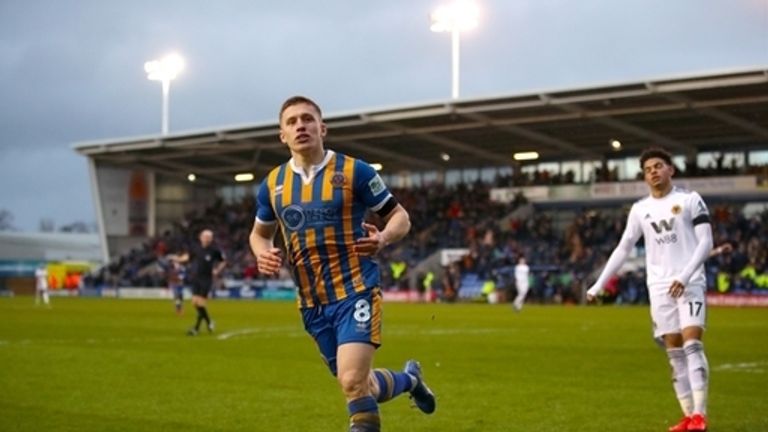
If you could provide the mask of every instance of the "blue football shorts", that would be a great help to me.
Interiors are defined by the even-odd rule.
[[[368,291],[356,294],[338,302],[301,309],[302,317],[305,329],[315,341],[325,362],[334,376],[338,373],[336,359],[338,346],[347,343],[368,343],[378,348],[381,344],[382,310],[382,297],[379,287]]]

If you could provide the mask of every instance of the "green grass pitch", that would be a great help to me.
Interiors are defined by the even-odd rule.
[[[183,316],[176,316],[170,301],[53,298],[53,308],[35,307],[30,297],[0,298],[0,431],[187,431],[347,431],[346,405],[333,378],[327,372],[310,338],[303,331],[294,303],[213,300],[208,307],[218,326],[214,335],[184,336],[195,315],[187,302]],[[665,354],[651,340],[647,307],[588,307],[528,306],[518,315],[510,307],[469,304],[384,304],[384,344],[377,354],[376,366],[398,369],[411,357],[421,360],[427,381],[439,396],[436,414],[424,416],[404,396],[380,406],[384,431],[662,431],[679,418],[679,407],[673,393]],[[768,310],[711,308],[705,342],[711,368],[710,431],[768,431]]]

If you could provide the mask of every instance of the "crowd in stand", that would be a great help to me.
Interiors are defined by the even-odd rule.
[[[522,255],[531,265],[532,281],[529,300],[541,302],[580,302],[582,288],[593,280],[620,238],[628,209],[572,209],[558,212],[534,210],[521,195],[512,203],[502,204],[489,201],[489,184],[478,182],[447,187],[441,185],[392,191],[410,214],[413,227],[410,235],[397,246],[384,251],[381,256],[384,287],[416,288],[405,284],[407,271],[435,251],[446,248],[469,248],[469,254],[434,278],[434,289],[448,300],[454,299],[464,277],[470,274],[481,280],[492,280],[499,290],[514,290],[514,283],[507,270]],[[204,228],[213,229],[218,246],[224,251],[228,264],[224,278],[252,280],[259,277],[248,243],[254,212],[254,199],[247,198],[229,205],[219,200],[201,214],[190,214],[158,237],[151,239],[85,279],[85,284],[91,286],[166,286],[166,255],[186,250],[197,241],[197,233]],[[715,256],[707,262],[709,289],[721,292],[768,292],[768,267],[766,257],[768,246],[768,211],[746,217],[740,206],[711,203],[715,244],[731,243],[734,249],[732,253]],[[611,279],[607,288],[607,300],[622,303],[647,303],[644,272],[640,266]],[[555,182],[563,180],[548,175],[526,180]],[[511,178],[515,184],[523,178]],[[495,184],[505,184],[503,178]]]
[[[732,253],[716,255],[710,258],[707,267],[709,290],[720,292],[768,292],[768,210],[747,218],[738,208],[728,206],[716,206],[713,213],[714,234],[715,244],[730,243],[734,249]]]
[[[530,264],[533,276],[529,300],[543,302],[579,302],[582,297],[582,289],[596,279],[596,271],[602,268],[619,240],[626,220],[626,211],[594,210],[574,211],[571,222],[562,230],[556,229],[551,213],[541,212],[524,220],[512,219],[507,226],[497,225],[487,228],[482,241],[469,242],[470,253],[460,265],[463,273],[476,274],[480,280],[494,279],[498,289],[514,289],[510,268],[519,256],[525,256]],[[734,252],[713,255],[706,263],[708,290],[724,293],[768,293],[768,211],[746,216],[739,205],[714,203],[711,207],[715,245],[730,244]],[[609,280],[606,289],[606,301],[621,303],[648,303],[644,269],[632,262],[620,274]],[[637,249],[641,256],[643,252],[642,242]]]
[[[228,264],[225,277],[238,279],[255,278],[257,274],[255,262],[248,245],[248,237],[253,223],[255,199],[250,197],[232,204],[224,204],[220,199],[201,214],[191,213],[160,236],[148,240],[139,247],[133,249],[127,254],[103,267],[97,273],[87,276],[86,286],[135,287],[151,287],[166,286],[166,272],[169,265],[168,254],[178,254],[190,250],[197,241],[198,233],[205,228],[212,229],[216,243],[224,252]]]

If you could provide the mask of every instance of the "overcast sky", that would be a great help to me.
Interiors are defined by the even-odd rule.
[[[429,12],[446,0],[305,0],[280,1],[252,0],[196,1],[192,0],[0,0],[0,208],[12,211],[17,229],[37,231],[41,217],[51,217],[58,226],[76,221],[95,221],[86,161],[70,148],[76,142],[160,133],[160,84],[146,80],[143,62],[176,50],[186,58],[187,68],[171,86],[171,131],[177,131],[275,120],[277,108],[286,97],[301,93],[316,99],[327,113],[445,100],[450,98],[450,36],[429,32]],[[756,67],[768,67],[768,0],[478,0],[482,12],[480,27],[462,36],[461,96],[471,98],[571,88]]]

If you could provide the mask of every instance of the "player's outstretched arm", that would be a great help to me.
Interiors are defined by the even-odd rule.
[[[723,244],[717,247],[715,247],[710,251],[709,256],[710,257],[718,256],[719,255],[732,252],[733,250],[733,246],[729,243],[723,243]]]
[[[587,300],[591,302],[592,301],[603,292],[603,288],[609,277],[616,273],[623,264],[630,253],[634,243],[634,242],[624,241],[623,237],[622,240],[612,253],[596,282],[587,290]]]
[[[188,262],[190,257],[188,252],[184,252],[181,254],[170,254],[166,256],[166,258],[173,262],[180,264],[184,264]]]
[[[634,223],[633,212],[630,211],[625,229],[619,243],[612,253],[597,280],[587,291],[587,301],[592,302],[599,295],[603,292],[603,288],[609,277],[616,273],[626,260],[634,246],[640,237],[641,233],[639,226]]]

